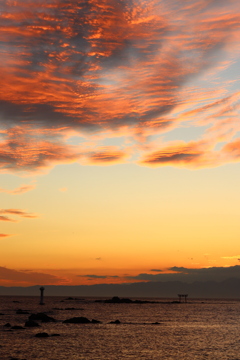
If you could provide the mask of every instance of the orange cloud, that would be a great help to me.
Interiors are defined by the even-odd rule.
[[[5,267],[0,267],[0,284],[4,286],[6,282],[10,282],[11,286],[29,286],[37,284],[52,285],[59,285],[68,284],[68,279],[49,274],[38,272],[30,271],[26,271],[11,269],[9,269]]]
[[[240,159],[240,138],[237,139],[225,145],[222,150],[223,154],[224,154],[229,157],[234,161],[239,161]]]
[[[56,142],[44,140],[41,134],[34,136],[33,131],[29,131],[27,127],[17,127],[9,129],[6,133],[7,140],[0,143],[0,157],[1,163],[0,167],[3,169],[13,170],[17,171],[39,169],[46,167],[50,164],[53,164],[59,162],[69,162],[77,159],[78,155],[74,148],[60,143],[60,141]]]
[[[12,222],[16,222],[16,220],[9,218],[10,217],[0,215],[0,221]]]
[[[124,161],[128,155],[128,154],[122,151],[109,147],[104,147],[98,151],[95,151],[90,154],[88,158],[88,161],[93,164],[107,164],[120,163]]]
[[[207,150],[206,146],[207,144],[203,142],[195,143],[197,142],[192,142],[187,144],[182,142],[183,143],[179,143],[165,147],[158,151],[153,152],[144,157],[140,163],[145,165],[156,166],[171,165],[196,167],[201,166],[202,162],[206,165],[204,160],[204,156]]]
[[[4,189],[0,188],[0,192],[2,192],[14,195],[19,194],[21,194],[32,190],[35,189],[36,186],[34,185],[23,185],[15,189],[11,190]]]
[[[17,221],[13,219],[8,217],[9,216],[5,216],[5,214],[9,215],[7,214],[18,216],[25,218],[36,218],[39,216],[36,214],[32,213],[28,213],[22,210],[18,209],[1,209],[0,212],[0,214],[4,214],[0,216],[0,221],[8,221],[15,222]]]
[[[223,107],[233,105],[232,94],[237,90],[231,82],[221,81],[221,72],[225,71],[238,60],[239,37],[240,33],[238,0],[231,0],[231,4],[218,1],[196,0],[170,2],[149,1],[147,5],[145,1],[88,0],[84,2],[78,1],[51,0],[47,2],[7,1],[2,5],[0,35],[1,44],[0,85],[0,103],[2,123],[0,129],[0,170],[6,172],[43,170],[56,164],[77,161],[86,154],[77,147],[70,146],[66,141],[67,135],[74,131],[89,141],[98,134],[113,136],[124,129],[125,137],[136,151],[149,151],[148,138],[152,135],[167,133],[179,127],[184,122],[189,121],[189,126],[198,126],[200,131],[204,121],[213,126],[204,136],[213,147],[223,136],[227,127],[222,120],[228,121],[229,112],[224,111]],[[95,151],[95,147],[90,149],[89,163],[104,164],[125,161],[127,157],[123,148],[117,149],[115,153]],[[180,158],[177,152],[168,164],[191,164],[196,156],[185,149]],[[230,141],[238,130],[235,122],[233,128],[223,140]],[[236,106],[230,116],[232,124],[239,113]],[[156,152],[160,145],[151,143]],[[105,145],[99,141],[98,148]],[[189,92],[191,100],[185,97]],[[196,96],[191,95],[192,89]]]
[[[1,233],[0,236],[0,238],[3,238],[8,237],[13,235],[10,234],[5,234]]]

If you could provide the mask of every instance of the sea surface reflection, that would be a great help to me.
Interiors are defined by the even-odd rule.
[[[39,306],[37,297],[0,297],[0,350],[0,360],[10,360],[11,358],[31,360],[119,360],[123,359],[170,360],[208,359],[213,360],[240,360],[240,300],[203,300],[195,299],[182,304],[173,303],[167,299],[151,299],[157,303],[135,304],[113,304],[97,302],[93,299],[69,299],[57,297],[45,297],[45,306]],[[57,321],[43,324],[39,320],[40,327],[26,328],[25,323],[29,315],[24,312],[34,313],[45,312]],[[100,320],[101,324],[66,324],[62,322],[68,318],[80,316]],[[50,336],[46,338],[36,338],[35,333],[46,332],[50,335],[57,334],[61,336]],[[13,326],[21,326],[25,329],[12,329]],[[121,324],[109,324],[118,319]],[[21,315],[16,313],[18,309],[24,310]],[[8,322],[11,326],[5,327]]]

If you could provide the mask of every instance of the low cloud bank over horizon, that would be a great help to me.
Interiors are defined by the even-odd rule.
[[[15,270],[0,266],[0,285],[5,286],[23,286],[23,287],[37,284],[52,285],[57,285],[64,284],[68,283],[68,280],[62,277],[58,277],[54,275],[45,273],[28,270]]]
[[[115,281],[119,284],[125,284],[146,282],[150,283],[161,282],[181,282],[186,283],[203,282],[207,282],[211,281],[218,282],[224,281],[230,279],[240,279],[240,265],[234,265],[236,266],[224,267],[214,267],[208,268],[192,269],[181,267],[173,267],[168,270],[172,273],[161,273],[155,274],[143,273],[136,276],[122,276],[120,277],[116,275],[96,275],[92,274],[82,275],[75,275],[76,277],[90,280],[97,280],[99,281],[98,285],[114,285]],[[11,286],[11,282],[16,286],[28,286],[36,284],[49,285],[66,285],[70,286],[73,285],[71,279],[66,276],[58,276],[52,275],[50,269],[48,273],[37,271],[39,272],[28,270],[15,270],[4,267],[0,267],[0,285]],[[109,283],[104,283],[104,280],[109,280],[113,280]],[[80,279],[78,286],[82,286]],[[122,278],[122,283],[118,280]],[[161,270],[153,270],[157,272]],[[94,286],[92,285],[86,285],[89,286]],[[95,285],[97,285],[96,281]]]
[[[163,281],[163,282],[170,281],[180,281],[190,283],[197,281],[205,282],[208,281],[215,281],[219,282],[231,278],[236,278],[240,279],[240,268],[239,264],[234,266],[226,267],[219,267],[201,268],[199,269],[195,268],[173,267],[167,269],[173,272],[171,273],[163,273],[161,272],[157,274],[153,274],[143,273],[138,275],[134,277],[129,277],[129,279],[135,280],[152,281],[150,282]]]

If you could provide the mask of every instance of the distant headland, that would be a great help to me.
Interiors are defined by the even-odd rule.
[[[70,286],[62,285],[45,285],[45,296],[72,296],[95,297],[107,297],[111,298],[116,295],[120,297],[127,298],[131,297],[136,298],[167,298],[178,299],[178,294],[189,294],[189,298],[240,298],[240,279],[234,278],[230,278],[223,281],[206,281],[204,282],[196,281],[192,283],[187,283],[179,281],[157,282],[140,282],[128,284],[109,284],[87,285]],[[8,287],[0,286],[0,295],[33,296],[39,296],[39,289],[40,285],[25,287]]]

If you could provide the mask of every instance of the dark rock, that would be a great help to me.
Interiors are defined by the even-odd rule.
[[[93,319],[92,318],[92,323],[95,324],[101,324],[103,322]]]
[[[122,323],[118,320],[114,320],[116,321],[112,321],[108,324],[118,324]]]
[[[43,333],[39,333],[35,334],[35,337],[49,337],[49,334],[45,332],[41,332]]]
[[[155,325],[159,325],[161,323],[158,322],[156,322],[151,324]]]
[[[32,321],[39,320],[43,322],[53,322],[57,321],[53,318],[49,316],[44,313],[39,313],[35,314],[32,314],[29,316],[29,320],[34,320]]]
[[[130,299],[126,298],[122,298],[122,299],[116,296],[115,296],[111,299],[105,300],[106,303],[131,303],[134,302]]]
[[[11,327],[11,324],[9,323],[7,323],[3,326],[6,327]]]
[[[11,329],[16,330],[21,330],[26,329],[24,327],[16,325],[17,326],[12,326]]]
[[[76,310],[76,308],[65,308],[65,310]]]
[[[68,300],[72,301],[73,300],[78,300],[78,298],[69,297],[66,299],[64,299],[68,301]]]
[[[25,327],[39,327],[40,325],[36,322],[32,320],[28,320],[27,322],[26,320]]]
[[[91,321],[85,317],[75,317],[68,319],[62,322],[65,323],[77,323],[84,324],[91,323]]]
[[[51,334],[52,337],[57,337],[61,335],[57,333],[55,334]]]
[[[5,315],[2,313],[0,313],[0,315]]]

